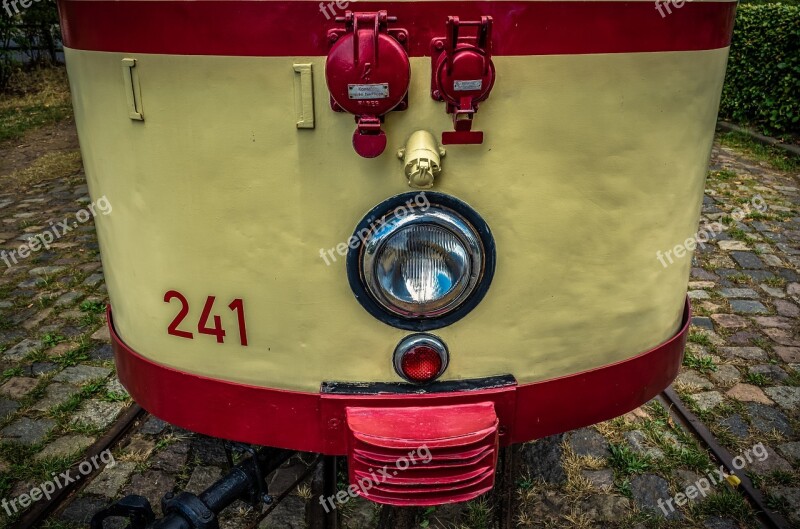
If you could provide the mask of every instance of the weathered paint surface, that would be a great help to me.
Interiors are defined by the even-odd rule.
[[[115,214],[96,219],[117,330],[129,346],[154,361],[186,371],[259,386],[317,392],[322,381],[399,381],[391,362],[393,348],[407,332],[389,327],[366,314],[349,289],[342,256],[328,266],[319,253],[346,241],[365,212],[388,197],[408,191],[402,165],[394,155],[414,130],[425,129],[437,135],[453,126],[442,105],[430,99],[430,59],[413,56],[409,111],[390,113],[384,126],[390,145],[380,158],[363,160],[352,149],[353,116],[329,111],[323,57],[234,57],[104,52],[66,49],[85,168],[93,197],[108,196]],[[512,372],[521,384],[566,375],[634,356],[672,337],[680,323],[690,262],[688,255],[665,268],[655,256],[695,234],[728,48],[695,51],[494,57],[498,82],[476,116],[476,127],[487,135],[483,145],[450,146],[434,189],[467,201],[488,222],[496,238],[498,255],[495,279],[484,301],[464,319],[435,333],[448,344],[453,359],[443,379],[474,378]],[[296,129],[293,65],[297,63],[313,64],[316,128]],[[120,64],[126,56],[136,58],[145,122],[130,120]],[[216,296],[215,310],[228,334],[223,344],[196,330],[207,296]],[[179,311],[179,302],[164,303],[164,294],[171,289],[185,294],[191,309],[180,327],[195,334],[192,340],[169,335],[166,330]],[[249,345],[238,342],[236,314],[226,306],[236,298],[244,301]]]

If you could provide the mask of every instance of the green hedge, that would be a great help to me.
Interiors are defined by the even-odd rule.
[[[6,89],[11,78],[20,68],[23,64],[49,65],[57,62],[57,42],[60,32],[58,25],[58,14],[55,2],[48,2],[36,3],[25,9],[17,4],[9,3],[8,10],[0,6],[0,93]],[[19,7],[19,12],[15,14],[11,6]],[[16,50],[9,49],[13,41]],[[13,16],[9,16],[7,12],[11,11]]]
[[[743,4],[738,8],[726,79],[723,92],[720,112],[721,116],[742,124],[754,124],[769,134],[786,135],[800,133],[800,7],[796,5],[776,4]]]

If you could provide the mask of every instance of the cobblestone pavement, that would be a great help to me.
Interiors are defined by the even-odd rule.
[[[800,194],[796,178],[717,145],[712,162],[701,224],[717,222],[715,240],[697,249],[689,292],[695,312],[684,368],[675,386],[680,395],[734,454],[742,454],[746,470],[768,497],[771,505],[800,525],[800,337],[797,333],[800,297]],[[0,497],[10,502],[82,458],[82,452],[103,433],[131,401],[115,377],[108,334],[103,324],[106,294],[93,225],[75,222],[70,232],[12,267],[0,267]],[[657,401],[603,424],[524,445],[517,482],[519,527],[700,527],[715,529],[754,526],[752,511],[727,482],[710,486],[705,496],[686,490],[714,468],[706,452],[671,420]],[[47,523],[50,528],[83,527],[93,512],[126,494],[137,493],[149,498],[157,510],[162,494],[179,489],[199,492],[222,475],[226,462],[220,441],[186,432],[148,416],[114,452],[116,465],[107,467]],[[17,193],[0,191],[0,249],[10,250],[55,223],[73,219],[90,202],[81,172],[62,180],[46,182]],[[472,503],[425,510],[420,514],[420,527],[490,528],[492,503],[484,499]],[[282,529],[302,528],[310,490],[305,484],[283,502],[259,527]],[[345,528],[374,528],[378,509],[367,501],[355,500],[341,507]],[[270,478],[273,493],[281,491],[306,469],[306,462],[296,458]],[[224,512],[223,528],[244,528],[259,514],[241,502]],[[12,521],[14,504],[0,507],[0,527]],[[692,499],[677,497],[669,508],[665,502],[682,490]],[[735,208],[751,207],[741,219]]]

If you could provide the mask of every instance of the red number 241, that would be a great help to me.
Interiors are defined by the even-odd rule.
[[[227,332],[223,329],[220,315],[213,315],[213,326],[209,326],[209,321],[215,300],[215,296],[208,296],[203,308],[197,327],[198,333],[215,336],[217,343],[223,343]],[[168,304],[173,299],[178,299],[181,305],[181,309],[168,327],[168,334],[189,339],[194,339],[193,332],[177,329],[189,313],[189,303],[185,296],[178,291],[172,290],[165,293],[164,300]],[[237,314],[238,327],[241,346],[248,346],[245,318],[244,304],[242,299],[235,299],[229,304],[228,308]]]

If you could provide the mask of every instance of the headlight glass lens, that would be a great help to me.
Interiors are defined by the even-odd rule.
[[[406,308],[411,312],[425,312],[445,304],[463,292],[469,279],[471,258],[466,247],[453,233],[434,225],[412,225],[399,231],[388,239],[378,259],[376,274],[382,290],[393,305]]]
[[[428,318],[437,317],[456,309],[469,295],[476,285],[480,276],[483,262],[483,248],[473,227],[454,212],[433,206],[426,211],[402,217],[391,217],[372,234],[365,247],[362,269],[368,290],[382,306],[398,315],[415,318]]]

